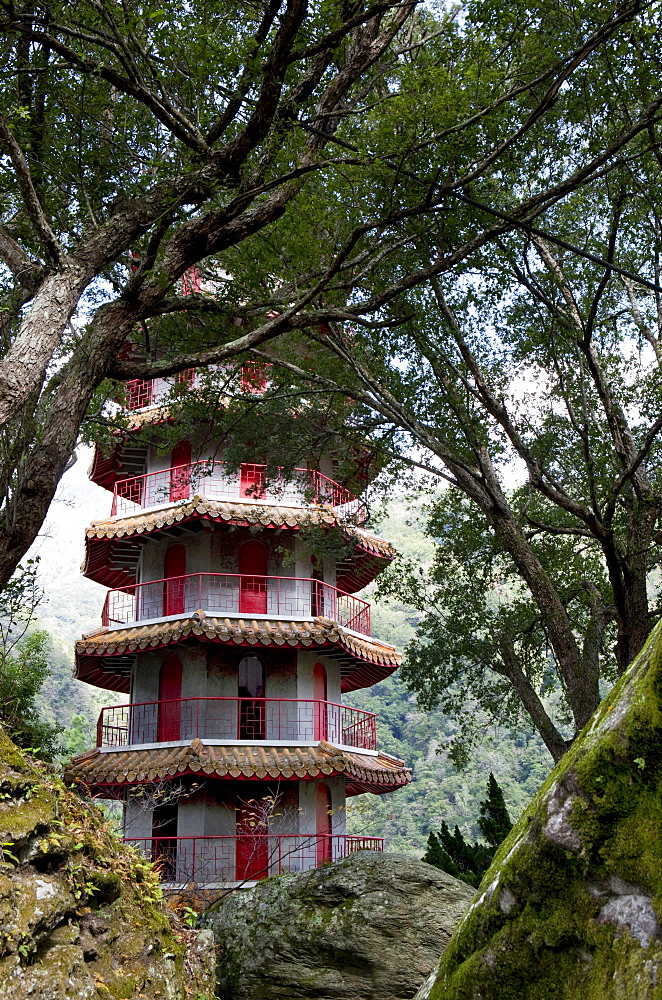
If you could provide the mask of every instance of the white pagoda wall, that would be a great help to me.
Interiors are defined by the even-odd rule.
[[[313,700],[313,670],[315,662],[321,662],[325,667],[327,675],[327,701],[341,703],[341,680],[339,663],[329,657],[322,655],[320,650],[299,650],[297,664],[297,691],[295,698]]]
[[[312,835],[316,834],[316,789],[318,782],[313,780],[300,780],[299,785],[299,827],[297,831],[301,834]],[[337,776],[323,779],[323,783],[328,787],[331,796],[332,824],[332,835],[343,835],[346,831],[346,810],[345,781],[344,777]]]

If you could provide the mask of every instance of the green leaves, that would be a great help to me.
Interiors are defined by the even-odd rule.
[[[40,716],[35,704],[35,700],[45,679],[50,672],[47,659],[49,638],[46,632],[37,631],[27,635],[18,642],[12,651],[5,650],[0,657],[0,720],[10,737],[21,747],[29,750],[44,759],[51,759],[61,750],[58,738],[62,727],[45,722]]]
[[[478,886],[490,865],[496,850],[508,834],[513,825],[508,814],[502,791],[491,771],[487,788],[487,798],[480,803],[480,815],[477,821],[480,830],[489,844],[467,842],[457,826],[452,833],[444,819],[438,833],[430,832],[426,854],[421,859],[472,885]]]

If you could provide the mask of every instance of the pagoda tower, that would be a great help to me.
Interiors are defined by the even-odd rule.
[[[363,529],[365,504],[333,479],[333,457],[321,459],[320,468],[297,469],[286,479],[254,461],[233,470],[194,440],[180,440],[166,456],[141,439],[141,427],[172,422],[164,402],[175,379],[127,384],[130,432],[118,432],[110,454],[97,448],[90,472],[91,480],[112,492],[111,515],[87,528],[84,575],[108,587],[100,628],[76,643],[76,678],[121,695],[99,715],[96,747],[72,760],[66,776],[95,796],[124,802],[124,837],[160,863],[164,882],[169,888],[194,885],[211,893],[223,886],[245,884],[281,872],[307,869],[362,849],[383,850],[382,839],[346,834],[345,798],[364,792],[383,794],[412,780],[404,763],[377,749],[375,715],[346,706],[342,696],[386,678],[400,664],[395,649],[371,637],[369,603],[355,595],[394,558],[390,544]],[[342,532],[342,559],[311,557],[301,534],[309,525]],[[248,392],[262,389],[249,367],[242,376]],[[178,386],[195,390],[196,372],[177,377]]]

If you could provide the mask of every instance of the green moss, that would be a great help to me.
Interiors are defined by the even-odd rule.
[[[76,989],[88,996],[91,976],[97,986],[95,996],[119,1000],[140,996],[153,1000],[168,995],[183,1000],[191,992],[204,1000],[212,1000],[210,977],[188,949],[192,933],[171,923],[154,868],[112,834],[100,811],[70,790],[50,768],[42,768],[18,750],[0,729],[0,837],[8,853],[0,864],[0,992],[3,996],[9,978],[18,965],[28,995],[41,995],[41,983],[62,984],[63,993]],[[46,882],[48,890],[40,896]]]
[[[662,1000],[662,943],[656,938],[645,949],[626,927],[597,921],[612,876],[634,887],[631,891],[650,896],[657,915],[662,916],[662,634],[662,624],[655,629],[641,654],[606,698],[583,733],[554,771],[499,851],[482,884],[480,893],[446,948],[430,998],[434,1000],[602,1000]],[[558,817],[558,802],[550,806],[550,797],[559,791],[571,804],[562,835],[544,833],[551,811]]]
[[[101,906],[114,901],[119,898],[122,892],[122,879],[117,873],[97,870],[90,873],[89,876],[88,885],[94,886],[96,892],[93,898],[96,906]]]

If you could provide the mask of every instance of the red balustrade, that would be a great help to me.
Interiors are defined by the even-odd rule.
[[[153,396],[153,380],[146,380],[138,379],[127,382],[125,387],[127,400],[127,409],[132,411],[151,405]]]
[[[365,504],[343,487],[316,470],[298,468],[286,479],[281,469],[269,470],[267,466],[253,463],[242,465],[240,472],[228,472],[225,462],[211,460],[168,468],[119,481],[114,488],[111,516],[131,514],[140,509],[176,502],[196,495],[215,500],[251,499],[262,502],[299,505],[303,503],[326,504],[338,509],[343,517],[362,523],[367,519],[368,512]]]
[[[181,741],[188,744],[193,738],[227,741],[239,740],[262,741],[274,740],[315,743],[323,739],[333,744],[372,750],[377,749],[376,730],[376,716],[372,713],[329,701],[271,698],[202,697],[109,706],[102,709],[97,724],[97,747],[120,747],[158,742],[164,717],[175,724]]]
[[[162,404],[174,389],[181,392],[193,389],[199,382],[199,376],[196,369],[188,369],[175,375],[162,378],[130,380],[125,383],[126,409],[130,411]],[[259,361],[251,361],[243,364],[238,377],[239,387],[243,393],[261,394],[266,391],[272,364]]]
[[[195,369],[189,369],[169,378],[141,379],[132,380],[125,383],[126,402],[126,409],[132,411],[161,404],[172,391],[187,391],[195,386],[196,378]]]
[[[188,615],[200,610],[213,617],[262,614],[281,619],[308,619],[324,615],[343,626],[370,636],[370,604],[317,579],[235,574],[200,573],[152,581],[108,592],[102,613],[103,626],[124,625],[178,615]]]
[[[133,845],[159,865],[162,883],[189,886],[193,884],[200,888],[220,887],[224,883],[252,881],[288,872],[304,871],[317,867],[320,855],[329,860],[338,860],[358,851],[367,850],[383,852],[384,846],[383,838],[348,835],[285,834],[279,835],[249,833],[241,835],[185,837],[125,838],[125,842]],[[323,841],[323,852],[318,850],[319,841]]]

